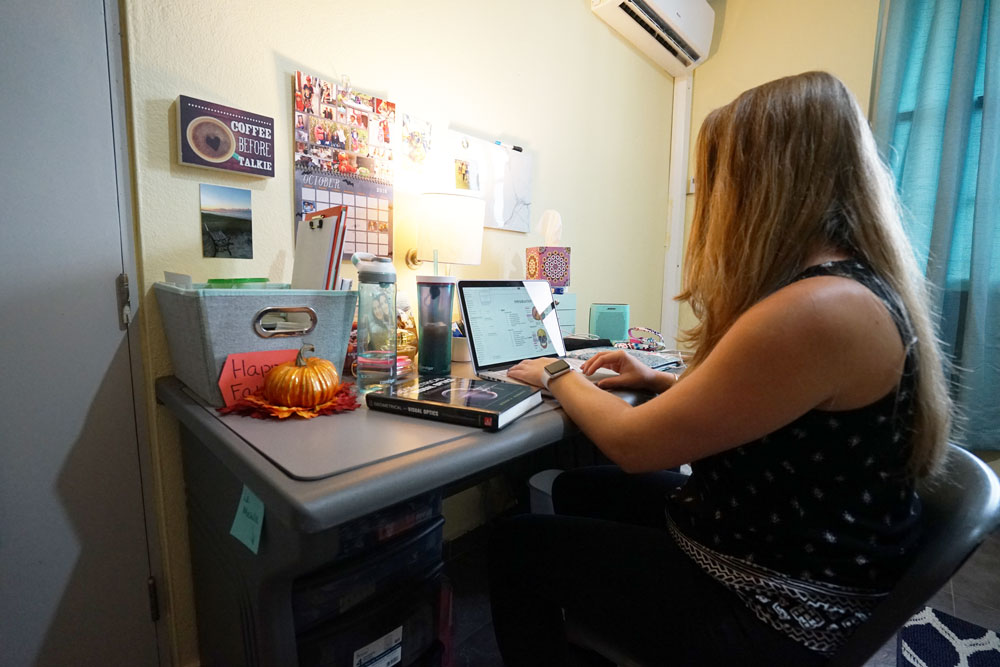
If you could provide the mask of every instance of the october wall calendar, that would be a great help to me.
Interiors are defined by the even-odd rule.
[[[377,255],[391,257],[393,253],[393,156],[392,143],[395,126],[396,105],[383,99],[355,92],[348,86],[339,85],[314,75],[296,71],[294,108],[295,126],[295,216],[297,226],[305,214],[338,205],[347,205],[347,225],[342,260],[349,260],[353,252],[367,252]]]
[[[303,173],[296,166],[296,210],[308,213],[343,204],[348,206],[346,217],[347,223],[342,259],[347,262],[354,252],[367,252],[381,256],[392,257],[392,186],[363,180],[325,174]]]

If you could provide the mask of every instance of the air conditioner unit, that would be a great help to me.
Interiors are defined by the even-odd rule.
[[[592,11],[674,77],[681,76],[688,73],[706,59],[711,44],[714,25],[714,9],[704,0],[592,0]]]

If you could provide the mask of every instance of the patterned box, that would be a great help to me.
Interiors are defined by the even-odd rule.
[[[570,285],[570,247],[552,246],[526,247],[526,278],[531,279],[540,279],[547,280],[551,287],[565,287]]]

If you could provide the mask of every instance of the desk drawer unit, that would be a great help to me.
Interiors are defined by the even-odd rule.
[[[257,553],[253,552],[230,534],[234,513],[240,502],[244,484],[208,449],[197,444],[197,437],[182,424],[181,435],[192,564],[201,663],[205,665],[295,666],[302,639],[322,648],[307,655],[320,657],[329,653],[330,641],[314,642],[319,635],[330,637],[331,628],[351,625],[367,609],[384,604],[383,613],[397,623],[386,633],[402,626],[407,646],[422,646],[415,655],[423,657],[433,642],[412,641],[425,635],[425,616],[434,618],[433,640],[439,644],[451,625],[439,623],[440,593],[427,593],[421,578],[441,565],[441,493],[426,493],[328,529],[310,533],[289,525],[266,509]],[[389,609],[395,601],[402,602],[424,589],[424,600],[407,610]]]
[[[443,607],[451,605],[443,597],[450,599],[450,587],[440,573],[442,566],[438,565],[424,580],[401,591],[392,592],[369,601],[335,622],[319,626],[298,638],[298,663],[300,667],[333,667],[357,665],[415,667],[444,667],[449,664],[450,640],[441,626],[448,621],[441,612]]]

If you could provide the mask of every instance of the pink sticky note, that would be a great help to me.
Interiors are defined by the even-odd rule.
[[[265,376],[270,369],[282,363],[293,361],[299,351],[293,349],[230,354],[227,358],[222,370],[218,384],[226,406],[229,406],[246,396],[251,394],[263,386]]]

